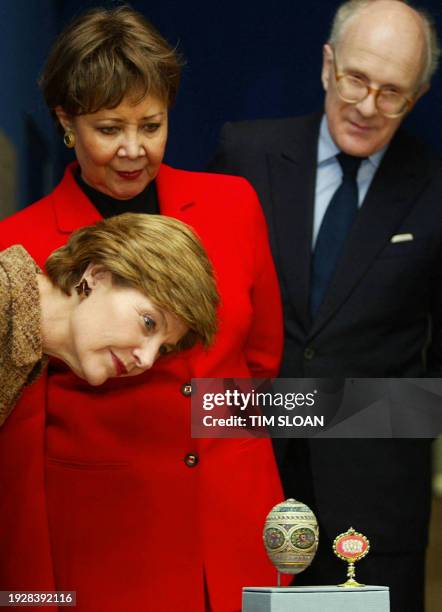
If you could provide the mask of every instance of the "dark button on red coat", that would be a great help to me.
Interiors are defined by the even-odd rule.
[[[188,468],[196,467],[199,462],[199,458],[198,455],[192,453],[188,453],[184,458],[184,462]]]
[[[186,384],[182,385],[181,390],[182,394],[187,397],[191,395],[192,391],[192,387],[190,383],[184,383]]]

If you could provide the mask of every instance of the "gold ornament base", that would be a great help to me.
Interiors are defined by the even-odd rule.
[[[367,585],[357,582],[355,579],[355,568],[354,563],[349,563],[347,573],[348,580],[344,583],[337,585],[340,587],[346,588],[351,587],[364,587]]]

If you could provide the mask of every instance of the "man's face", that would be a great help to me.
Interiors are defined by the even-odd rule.
[[[325,44],[322,77],[323,86],[326,92],[325,107],[330,133],[337,146],[343,151],[351,155],[367,157],[378,151],[390,142],[405,115],[394,118],[385,117],[377,109],[375,102],[375,92],[371,92],[365,99],[358,103],[349,103],[341,99],[337,90],[334,61],[339,74],[345,73],[361,79],[369,86],[377,89],[381,88],[401,94],[413,101],[408,108],[407,113],[426,88],[419,89],[419,83],[424,57],[424,44],[418,28],[413,28],[413,24],[405,25],[402,31],[400,22],[395,24],[383,21],[381,14],[377,21],[372,17],[365,21],[365,27],[361,27],[362,16],[354,17],[353,21],[345,27],[336,50]]]

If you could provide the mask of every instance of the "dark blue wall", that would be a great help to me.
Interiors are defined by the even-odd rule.
[[[320,79],[322,44],[326,40],[333,14],[340,2],[327,0],[310,1],[280,0],[261,2],[248,0],[194,1],[179,2],[170,0],[153,1],[135,0],[131,4],[146,15],[170,42],[178,45],[187,62],[177,103],[171,114],[171,128],[166,159],[170,164],[189,169],[203,169],[214,150],[220,126],[225,120],[234,119],[279,116],[300,114],[321,108],[323,97]],[[54,26],[59,29],[76,14],[85,8],[101,4],[108,6],[116,3],[71,0],[59,1],[39,0],[36,6],[23,0],[9,3],[2,0],[2,6],[11,5],[7,10],[3,8],[0,23],[0,51],[3,57],[11,55],[8,49],[14,49],[13,56],[20,67],[18,75],[16,63],[5,66],[3,83],[16,83],[8,92],[8,102],[0,102],[2,127],[10,121],[19,147],[24,146],[17,120],[17,109],[24,108],[38,119],[40,125],[47,125],[42,119],[42,102],[36,93],[35,80],[54,35]],[[442,70],[434,80],[432,90],[420,102],[407,121],[409,127],[442,152]],[[440,0],[426,0],[420,4],[436,15],[439,32],[442,37],[442,4]],[[66,156],[60,145],[56,160],[56,175],[60,174]],[[2,41],[5,30],[7,41]]]
[[[35,2],[24,0],[3,0],[0,4],[0,52],[1,62],[0,127],[15,146],[18,155],[17,164],[17,203],[23,205],[38,196],[42,190],[47,190],[52,180],[50,160],[55,156],[55,147],[52,122],[49,117],[37,86],[37,78],[47,52],[57,30],[55,2],[51,0],[39,0]],[[31,162],[30,151],[34,151]]]

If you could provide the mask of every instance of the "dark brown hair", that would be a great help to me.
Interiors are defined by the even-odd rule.
[[[180,77],[182,62],[177,53],[142,15],[125,5],[113,9],[95,8],[79,15],[59,35],[50,53],[39,82],[47,104],[53,115],[56,108],[60,106],[69,115],[73,116],[95,112],[103,108],[115,108],[128,95],[134,98],[134,104],[148,94],[154,95],[171,107],[176,98]]]

